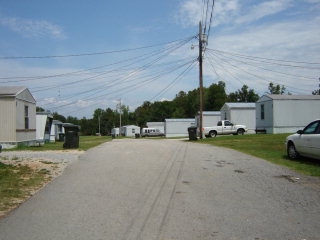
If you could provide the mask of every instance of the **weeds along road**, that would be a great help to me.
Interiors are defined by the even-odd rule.
[[[248,240],[286,240],[314,240],[320,238],[320,188],[318,179],[301,176],[287,169],[232,150],[177,140],[123,139],[119,140],[115,139],[81,155],[79,160],[72,162],[61,175],[4,219],[0,219],[0,240],[69,239],[146,240],[185,240],[206,239],[229,240],[233,239]]]

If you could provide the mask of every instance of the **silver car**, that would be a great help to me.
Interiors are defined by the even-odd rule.
[[[314,121],[310,123],[302,130],[296,131],[298,132],[292,135],[291,135],[286,138],[286,144],[287,154],[290,159],[296,159],[300,156],[311,157],[309,158],[319,159],[320,161],[320,119]]]

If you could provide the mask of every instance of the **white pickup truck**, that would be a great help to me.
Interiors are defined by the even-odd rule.
[[[223,121],[218,121],[218,122],[217,126],[209,127],[204,127],[203,130],[203,134],[207,137],[216,137],[216,135],[224,135],[231,134],[238,135],[242,135],[247,131],[247,127],[244,125],[235,125],[228,120],[221,120]]]

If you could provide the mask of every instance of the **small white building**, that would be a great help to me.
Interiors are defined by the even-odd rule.
[[[256,106],[256,128],[260,130],[263,129],[268,133],[293,133],[300,129],[303,129],[307,124],[316,119],[320,119],[320,95],[264,95],[257,101]]]
[[[147,122],[147,124],[146,124],[148,128],[152,128],[157,129],[162,133],[166,132],[164,130],[165,123],[163,122]]]
[[[117,137],[119,136],[119,128],[112,128],[111,133],[112,136]]]
[[[135,136],[135,134],[140,134],[140,127],[133,125],[125,125],[127,126],[122,126],[120,130],[120,134],[123,136],[130,137]]]
[[[188,128],[192,126],[196,126],[195,123],[195,119],[165,119],[165,136],[168,137],[186,137],[189,135],[188,130]]]
[[[235,102],[233,103],[225,103],[222,107],[220,111],[221,111],[221,120],[230,120],[232,123],[237,124],[245,125],[248,129],[248,132],[254,133],[254,131],[256,127],[256,103],[247,103]]]
[[[18,86],[6,86],[4,87],[0,87],[0,142],[4,148],[7,148],[21,144],[22,145],[33,145],[36,141],[36,102],[30,91],[26,87]]]

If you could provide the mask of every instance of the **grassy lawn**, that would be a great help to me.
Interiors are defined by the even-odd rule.
[[[27,166],[16,166],[0,163],[0,212],[5,211],[14,207],[25,199],[30,196],[32,189],[40,188],[46,180],[49,179],[45,170],[33,171],[35,170]]]
[[[105,142],[110,141],[111,141],[111,137],[109,136],[80,136],[79,141],[79,146],[78,150],[83,150],[85,151],[91,148],[99,145]],[[64,142],[57,142],[59,141],[52,143],[46,143],[43,145],[39,147],[30,147],[20,146],[17,148],[9,150],[4,150],[6,151],[10,151],[15,150],[13,151],[22,150],[40,151],[57,150],[64,150],[63,145]]]
[[[298,160],[294,161],[288,159],[286,155],[286,151],[284,143],[286,138],[289,134],[247,134],[249,135],[237,136],[219,136],[215,138],[206,138],[197,142],[204,143],[234,149],[244,153],[248,154],[264,159],[273,163],[285,166],[304,174],[312,176],[320,176],[320,161],[315,160],[311,159],[302,158]]]

